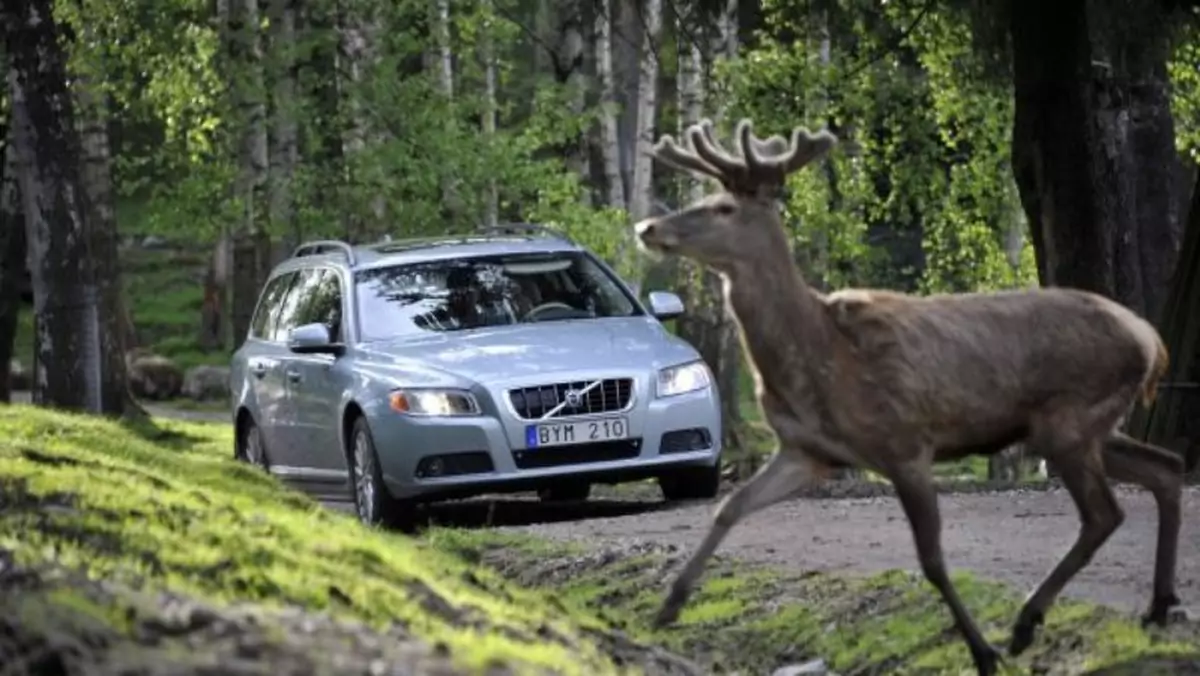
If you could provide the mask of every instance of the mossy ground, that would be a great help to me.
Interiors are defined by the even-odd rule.
[[[332,511],[281,487],[272,477],[230,458],[232,441],[229,426],[163,421],[155,427],[126,427],[119,423],[21,406],[0,406],[0,551],[19,567],[64,569],[143,591],[168,590],[215,604],[250,602],[273,608],[297,606],[363,622],[382,630],[398,624],[413,636],[445,648],[460,667],[471,672],[497,662],[519,671],[595,674],[618,673],[617,659],[638,661],[638,649],[606,632],[603,624],[585,614],[570,616],[538,594],[522,591],[491,572],[424,542],[360,526],[353,518]],[[68,614],[120,627],[124,611],[68,591],[41,596],[37,604],[21,606],[27,614],[49,604]]]
[[[716,557],[676,625],[656,631],[649,623],[685,553],[653,545],[579,552],[578,547],[558,552],[512,548],[485,531],[446,530],[429,535],[439,546],[492,565],[516,581],[561,596],[572,611],[593,613],[638,638],[663,646],[695,662],[709,673],[767,674],[780,666],[821,658],[840,674],[973,673],[971,660],[938,596],[918,572],[896,571],[870,576],[786,573]],[[1002,673],[1070,674],[1091,673],[1200,673],[1200,625],[1184,621],[1163,630],[1143,630],[1135,619],[1108,608],[1062,600],[1052,609],[1035,645],[1018,658],[1007,658]],[[1008,587],[956,573],[955,584],[990,641],[1003,647],[1022,599]]]

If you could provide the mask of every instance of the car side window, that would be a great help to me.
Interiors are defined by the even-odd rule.
[[[310,284],[314,278],[317,270],[309,268],[300,270],[295,273],[293,283],[289,285],[287,292],[281,303],[281,307],[272,330],[271,340],[275,342],[286,343],[289,331],[300,325],[298,321],[298,312],[303,304]]]
[[[343,341],[342,328],[342,292],[340,276],[333,270],[328,268],[319,268],[310,271],[312,275],[304,281],[302,296],[297,310],[295,322],[297,326],[312,323],[323,323],[329,328],[331,340],[338,342]]]
[[[285,295],[295,276],[295,272],[288,272],[276,277],[269,282],[265,288],[261,300],[251,323],[250,337],[262,340],[272,340],[275,324]]]

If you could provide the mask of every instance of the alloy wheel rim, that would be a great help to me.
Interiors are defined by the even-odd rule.
[[[369,444],[364,433],[359,433],[355,439],[355,487],[357,499],[357,505],[360,519],[366,523],[371,523],[373,519],[374,494],[375,490],[371,465],[372,459]]]

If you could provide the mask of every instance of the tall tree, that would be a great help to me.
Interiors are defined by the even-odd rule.
[[[1013,0],[1010,19],[1015,93],[1013,164],[1036,251],[1043,284],[1084,288],[1112,297],[1152,320],[1159,318],[1177,256],[1180,240],[1177,157],[1167,70],[1173,14],[1163,2],[1114,2],[1103,0]]]
[[[51,0],[7,0],[2,9],[10,67],[8,73],[19,184],[26,221],[37,324],[37,378],[33,395],[38,403],[61,408],[115,414],[125,413],[124,369],[109,373],[107,353],[120,351],[120,339],[101,318],[104,294],[93,263],[104,251],[92,251],[96,240],[89,220],[91,209],[82,170],[82,151],[75,118],[75,106],[67,87],[67,60]],[[116,266],[104,270],[115,276]]]
[[[11,125],[6,125],[2,137],[5,142],[0,168],[0,402],[11,402],[10,364],[14,358],[14,343],[21,307],[21,288],[26,267],[26,234],[16,174],[16,159],[12,142]],[[18,355],[23,361],[29,355]]]

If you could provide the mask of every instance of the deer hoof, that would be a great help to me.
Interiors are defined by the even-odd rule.
[[[1144,627],[1152,624],[1161,627],[1165,627],[1173,621],[1188,621],[1188,612],[1180,607],[1181,600],[1173,594],[1163,596],[1154,598],[1148,611],[1142,617],[1142,623]]]
[[[687,598],[687,592],[673,587],[660,608],[653,621],[653,628],[661,628],[671,624],[676,620]]]
[[[1035,611],[1028,614],[1022,613],[1014,627],[1008,652],[1013,656],[1018,656],[1028,648],[1033,642],[1036,629],[1044,623],[1044,615],[1040,612]]]
[[[1001,656],[999,652],[995,647],[985,644],[984,646],[971,649],[973,660],[980,676],[993,676],[998,672],[998,668],[1001,661]]]

